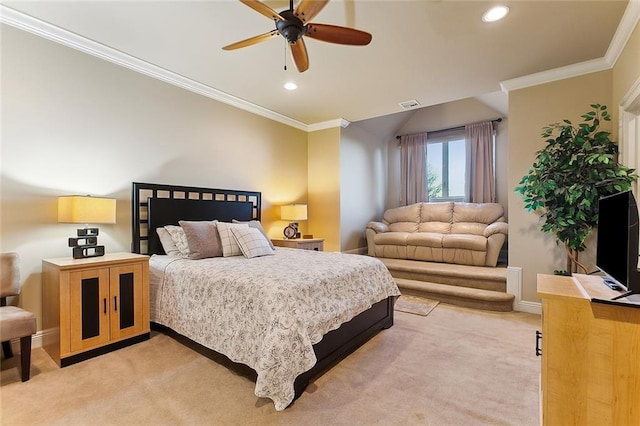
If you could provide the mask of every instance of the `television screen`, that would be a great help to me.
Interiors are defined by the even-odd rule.
[[[600,198],[598,206],[598,224],[596,254],[596,267],[626,290],[640,293],[640,286],[637,269],[638,261],[638,212],[635,199],[631,191],[627,191]]]

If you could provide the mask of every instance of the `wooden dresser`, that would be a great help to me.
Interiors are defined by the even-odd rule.
[[[538,295],[542,300],[542,339],[541,404],[543,425],[640,425],[640,308],[592,302],[592,298],[610,299],[621,293],[610,289],[603,284],[601,277],[577,274],[572,277],[539,274],[537,280]]]

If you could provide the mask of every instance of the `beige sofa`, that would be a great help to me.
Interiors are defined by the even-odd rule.
[[[508,225],[505,220],[503,207],[497,203],[474,203],[440,202],[438,203],[419,203],[407,206],[389,209],[384,214],[382,222],[368,222],[366,229],[366,235],[369,255],[377,257],[429,261],[479,266],[496,266],[500,252],[508,232]]]

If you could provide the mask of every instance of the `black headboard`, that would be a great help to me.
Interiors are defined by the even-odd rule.
[[[234,219],[243,221],[250,220],[261,220],[261,193],[253,191],[230,190],[133,182],[132,187],[132,252],[144,254],[164,254],[155,229],[169,224],[178,225],[178,220],[210,220],[217,219],[221,221],[230,222]]]

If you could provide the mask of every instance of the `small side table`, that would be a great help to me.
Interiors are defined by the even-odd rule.
[[[280,247],[284,247],[300,249],[308,250],[323,251],[324,239],[320,238],[315,238],[311,239],[272,239],[274,246]]]

